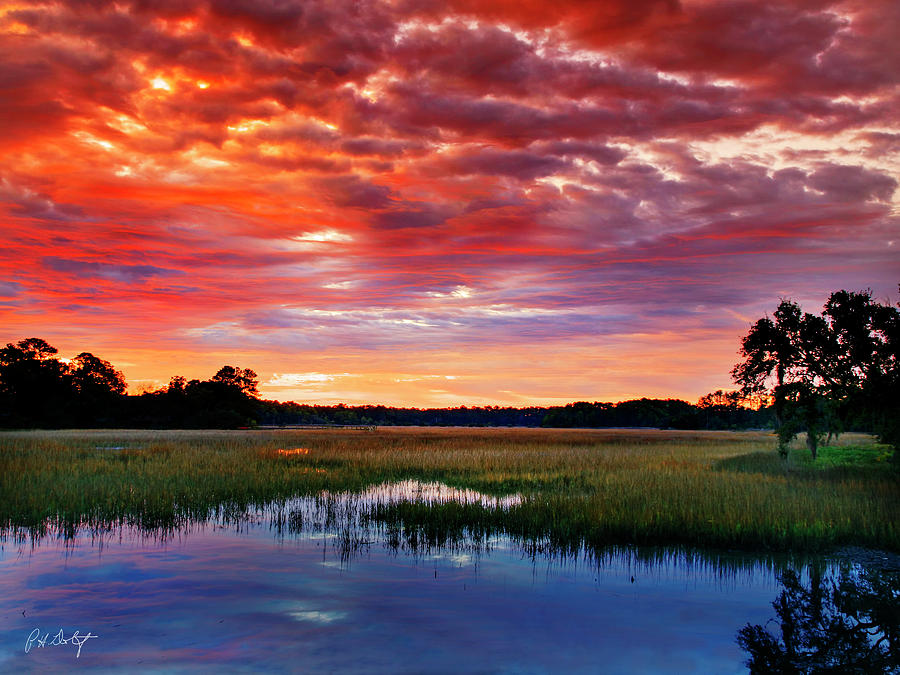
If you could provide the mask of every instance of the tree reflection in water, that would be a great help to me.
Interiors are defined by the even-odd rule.
[[[737,632],[737,642],[750,656],[746,663],[752,673],[900,673],[900,571],[846,566],[835,575],[827,576],[822,567],[813,565],[810,569],[808,585],[804,585],[799,573],[791,569],[777,575],[783,589],[772,605],[778,615],[764,626],[748,624]],[[770,631],[774,623],[780,630],[780,636]]]

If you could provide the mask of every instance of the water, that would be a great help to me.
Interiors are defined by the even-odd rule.
[[[632,549],[562,555],[522,545],[504,536],[464,536],[451,538],[441,547],[412,546],[407,536],[364,517],[369,507],[413,500],[431,504],[459,501],[498,509],[515,504],[518,497],[496,498],[434,484],[405,483],[376,487],[358,495],[325,495],[252,509],[237,519],[220,516],[156,537],[122,526],[103,533],[80,532],[74,539],[50,536],[35,542],[7,537],[0,553],[0,672],[53,672],[72,669],[111,672],[588,673],[745,673],[748,654],[735,642],[736,632],[748,623],[764,625],[775,615],[771,604],[781,589],[774,562],[735,554],[716,557]],[[77,629],[82,650],[70,638]],[[834,574],[836,561],[821,568]]]

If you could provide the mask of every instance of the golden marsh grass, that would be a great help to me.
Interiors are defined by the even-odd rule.
[[[869,437],[847,434],[836,447],[825,448],[819,461],[811,465],[799,442],[786,463],[776,456],[772,434],[760,432],[694,432],[635,430],[383,428],[374,433],[345,430],[233,431],[49,431],[0,433],[0,529],[41,535],[48,527],[73,532],[79,527],[106,527],[118,523],[165,529],[224,510],[238,512],[253,505],[326,491],[358,491],[374,484],[412,479],[474,489],[490,495],[522,494],[522,503],[501,510],[475,505],[399,505],[373,513],[373,517],[405,528],[468,528],[504,532],[524,540],[544,540],[564,548],[618,544],[674,544],[718,548],[814,551],[846,543],[900,551],[898,475]]]

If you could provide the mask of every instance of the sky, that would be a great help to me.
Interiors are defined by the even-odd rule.
[[[0,344],[41,336],[67,357],[88,350],[123,370],[132,393],[163,387],[174,374],[207,380],[224,364],[256,370],[263,398],[304,402],[425,406],[558,404],[579,400],[615,401],[644,396],[692,400],[730,383],[741,336],[784,297],[818,313],[831,291],[871,289],[880,302],[896,303],[900,278],[900,4],[893,0],[830,1],[524,0],[83,0],[0,2]]]

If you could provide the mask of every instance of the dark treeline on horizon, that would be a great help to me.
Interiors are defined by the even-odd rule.
[[[189,380],[175,375],[164,388],[136,395],[125,395],[125,378],[112,364],[85,351],[71,360],[57,358],[57,350],[40,338],[29,338],[0,349],[0,428],[227,428],[301,424],[347,424],[452,426],[601,427],[651,427],[685,429],[723,429],[770,428],[774,422],[770,406],[746,407],[734,393],[717,392],[703,397],[697,405],[680,400],[639,399],[617,403],[579,402],[563,406],[539,407],[462,406],[450,408],[402,408],[379,405],[314,405],[263,400],[258,397],[256,372],[224,365],[210,380]]]
[[[726,429],[769,428],[774,420],[769,408],[754,409],[729,405],[711,405],[704,407],[673,399],[662,400],[642,398],[618,403],[576,402],[564,406],[538,407],[462,406],[451,408],[400,408],[377,405],[347,406],[343,405],[331,406],[305,405],[293,403],[261,402],[265,411],[261,423],[269,425],[330,423],[335,424],[370,424],[390,426],[420,425],[425,426],[511,426],[572,428],[577,427],[649,427],[683,429]]]
[[[112,364],[85,351],[71,360],[57,358],[57,350],[40,338],[30,338],[0,349],[0,428],[234,428],[267,425],[318,424],[350,424],[446,426],[607,427],[646,427],[708,430],[772,428],[775,420],[770,405],[747,406],[737,393],[719,391],[703,397],[697,404],[675,399],[638,399],[616,403],[576,402],[563,406],[502,407],[488,406],[441,408],[402,408],[379,405],[312,405],[259,399],[257,374],[250,370],[225,365],[209,380],[189,380],[175,375],[166,387],[136,395],[125,395],[125,378]],[[868,430],[867,420],[857,420],[852,429]]]

